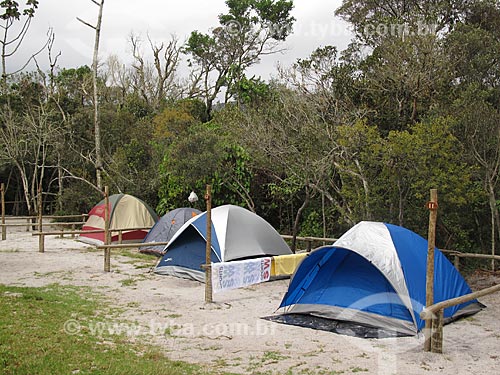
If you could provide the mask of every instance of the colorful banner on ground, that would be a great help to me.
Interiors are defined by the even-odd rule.
[[[270,257],[264,257],[266,258],[261,258],[237,261],[212,263],[212,284],[213,292],[216,293],[225,290],[239,288],[250,285],[267,281],[269,280],[271,272],[271,265],[272,261]]]

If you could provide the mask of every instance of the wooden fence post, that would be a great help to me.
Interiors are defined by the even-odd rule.
[[[421,319],[424,319],[426,322],[432,320],[432,326],[431,351],[437,353],[442,353],[443,339],[444,309],[470,301],[486,295],[492,294],[500,291],[500,283],[491,287],[482,290],[439,302],[431,306],[427,306],[420,314]]]
[[[437,189],[430,189],[430,200],[427,204],[427,207],[430,211],[429,217],[428,240],[427,266],[426,275],[426,307],[433,305],[434,301],[434,258],[435,238],[436,232],[437,212],[438,204]],[[432,329],[431,320],[426,320],[424,332],[425,336],[424,349],[426,351],[431,351],[431,343]]]
[[[206,188],[205,201],[206,199],[206,248],[205,283],[205,303],[213,303],[212,290],[212,280],[211,257],[211,195],[211,185],[207,185]]]
[[[5,240],[6,240],[6,228],[5,223],[6,225],[5,218],[5,184],[3,183],[1,183],[1,188],[0,186],[1,192],[1,214],[2,232],[1,237],[2,241]]]
[[[458,272],[460,269],[460,256],[456,254],[454,256],[454,265]]]
[[[38,222],[39,242],[39,252],[42,253],[44,252],[44,235],[42,235],[43,229],[43,205],[42,194],[42,190],[41,183],[38,190]]]
[[[308,253],[311,252],[312,248],[312,240],[310,239],[309,238],[306,242],[306,250]]]
[[[431,339],[431,352],[436,353],[442,353],[443,343],[443,330],[444,310],[442,309],[437,312],[437,314],[431,321],[432,330]]]
[[[110,214],[109,209],[109,191],[108,186],[105,186],[104,194],[105,196],[105,218],[104,243],[105,245],[109,245],[109,214]],[[104,252],[104,271],[106,272],[110,272],[110,257],[111,249],[105,247]]]

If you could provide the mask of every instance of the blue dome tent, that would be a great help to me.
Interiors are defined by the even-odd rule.
[[[265,219],[246,209],[235,205],[225,205],[213,208],[211,214],[212,225],[211,230],[211,262],[226,262],[254,258],[291,254],[291,250],[279,234]],[[202,266],[206,260],[206,211],[189,220],[176,232],[164,250],[163,255],[153,272],[159,274],[188,278],[204,282],[205,275]]]
[[[319,248],[311,253],[301,264],[296,271],[280,306],[285,311],[281,315],[267,318],[275,321],[364,337],[377,337],[391,335],[415,335],[424,328],[425,322],[418,316],[425,306],[426,286],[427,240],[407,229],[391,224],[364,221],[357,224],[348,231],[332,245]],[[441,252],[435,249],[434,303],[471,293],[471,289],[459,273]],[[444,309],[445,323],[480,311],[484,306],[475,300]]]

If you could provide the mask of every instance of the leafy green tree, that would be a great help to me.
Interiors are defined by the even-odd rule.
[[[252,178],[252,173],[248,166],[249,155],[244,148],[227,141],[216,121],[208,123],[193,124],[184,131],[182,136],[176,137],[167,147],[160,169],[162,177],[162,182],[160,192],[160,210],[165,211],[185,204],[186,198],[191,190],[200,192],[204,191],[206,184],[211,183],[213,192],[213,204],[217,205],[230,203],[245,206],[251,210],[255,211],[255,205],[250,191]]]
[[[267,176],[269,194],[277,201],[282,201],[284,206],[293,207],[291,220],[286,227],[295,237],[299,232],[302,215],[312,200],[324,187],[324,176],[330,172],[331,166],[327,158],[330,151],[328,132],[329,128],[316,113],[308,100],[296,92],[281,87],[273,88],[269,99],[262,105],[242,109],[235,106],[227,108],[220,113],[220,121],[231,139],[240,144],[252,157],[249,161],[255,174],[262,174]]]
[[[246,70],[259,61],[261,57],[279,51],[279,42],[284,41],[291,32],[294,19],[290,14],[293,7],[292,1],[282,0],[225,0],[229,9],[227,13],[219,16],[220,26],[213,29],[210,34],[205,34],[198,31],[192,31],[183,52],[189,56],[189,61],[193,69],[193,87],[191,95],[203,98],[207,106],[207,115],[211,113],[214,101],[225,87],[224,102],[228,101],[237,91],[236,87],[243,78]]]
[[[497,63],[500,55],[500,42],[498,35],[500,28],[500,5],[495,1],[486,1],[478,2],[468,11],[467,16],[463,22],[457,25],[453,31],[446,38],[444,46],[454,73],[451,78],[454,82],[454,86],[458,91],[467,90],[469,85],[475,85],[490,91],[497,96],[490,101],[494,103],[500,95],[498,90],[499,86],[500,68]]]
[[[439,189],[440,201],[440,211],[445,218],[451,210],[467,210],[467,205],[477,203],[478,191],[474,183],[474,168],[463,159],[463,148],[459,140],[453,135],[455,123],[451,118],[436,118],[422,123],[413,124],[407,131],[390,131],[384,151],[384,167],[382,178],[390,186],[388,198],[396,202],[394,213],[400,225],[406,225],[413,228],[417,227],[419,222],[424,222],[427,214],[422,208],[428,198],[428,193],[431,188]]]
[[[332,46],[318,47],[308,58],[299,59],[288,69],[280,70],[280,78],[307,98],[325,122],[336,124],[341,123],[354,123],[362,116],[366,109],[358,96],[358,91],[360,83],[356,76],[356,66],[339,55],[336,47]]]
[[[75,113],[78,110],[83,107],[91,105],[91,98],[90,94],[92,89],[92,84],[91,69],[87,66],[82,66],[77,68],[64,68],[57,72],[57,74],[54,78],[56,88],[55,89],[55,93],[56,99],[63,111],[70,115]]]
[[[336,14],[350,23],[353,27],[357,41],[375,48],[388,35],[422,35],[437,32],[445,32],[452,29],[454,25],[462,19],[469,8],[480,0],[442,0],[432,1],[410,0],[344,0],[341,6],[336,10]]]
[[[476,178],[483,188],[486,202],[490,215],[484,215],[490,223],[490,233],[479,238],[489,238],[491,253],[495,253],[500,235],[500,224],[499,209],[497,204],[499,189],[498,185],[500,141],[499,137],[500,85],[500,70],[498,63],[500,56],[500,42],[498,35],[500,28],[500,4],[496,1],[486,0],[474,2],[468,10],[464,18],[446,38],[445,43],[446,53],[451,56],[450,60],[454,73],[452,77],[453,83],[450,97],[448,103],[443,103],[441,110],[455,117],[458,123],[456,135],[464,146],[464,157],[471,165],[475,165],[478,172]],[[483,232],[487,225],[479,224],[477,228],[478,233]],[[486,220],[480,219],[481,224]]]
[[[361,220],[374,220],[376,216],[374,212],[377,206],[376,201],[380,188],[376,183],[376,177],[380,174],[382,166],[382,159],[383,141],[376,127],[368,125],[365,121],[359,121],[353,125],[343,125],[336,127],[332,142],[333,147],[330,156],[333,165],[335,166],[337,177],[330,185],[337,194],[329,198],[341,214],[340,219],[351,226]]]
[[[440,40],[434,33],[430,35],[386,38],[375,48],[370,56],[361,63],[363,85],[361,89],[368,107],[372,123],[377,124],[386,135],[389,130],[404,130],[410,125],[421,120],[427,116],[430,110],[441,100],[441,96],[449,86],[450,73],[447,55],[443,53]]]
[[[234,91],[233,97],[234,96],[238,103],[248,105],[258,105],[266,101],[264,100],[269,97],[270,93],[270,89],[268,84],[263,81],[259,78],[251,77],[253,78],[242,77],[236,84],[232,86],[229,90]]]
[[[490,241],[491,253],[495,254],[497,246],[497,241],[500,237],[500,215],[498,203],[498,199],[500,192],[500,109],[488,102],[488,93],[476,87],[472,86],[453,104],[458,122],[457,133],[464,145],[464,157],[472,164],[477,165],[478,175],[487,198],[490,215]]]

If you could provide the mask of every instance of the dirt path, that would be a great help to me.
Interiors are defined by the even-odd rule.
[[[204,304],[204,285],[197,282],[149,273],[153,263],[113,254],[111,262],[112,273],[103,273],[103,255],[92,248],[69,238],[60,239],[53,236],[46,239],[45,253],[38,253],[38,238],[21,230],[14,232],[9,228],[8,239],[0,242],[0,284],[37,287],[55,283],[66,285],[87,286],[100,293],[123,313],[118,317],[112,317],[104,329],[127,330],[132,340],[145,340],[161,345],[169,358],[204,364],[233,373],[249,374],[256,373],[283,374],[331,374],[363,372],[373,374],[500,374],[500,294],[480,299],[488,308],[472,317],[447,325],[444,330],[444,355],[423,353],[423,337],[387,339],[361,339],[270,322],[260,318],[274,313],[287,289],[288,280],[279,280],[214,295],[215,304],[209,305]],[[67,331],[84,328],[75,316],[68,312],[68,321],[75,324],[64,327]],[[475,283],[499,283],[500,277],[491,275],[492,280],[483,280],[489,275],[477,275]],[[123,321],[132,323],[124,326]]]

